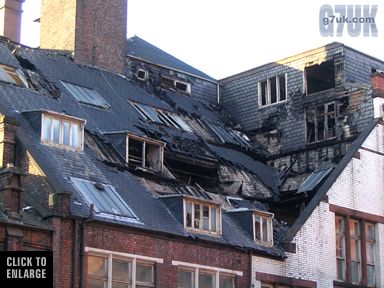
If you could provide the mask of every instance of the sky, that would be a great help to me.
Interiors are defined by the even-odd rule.
[[[272,62],[333,42],[337,41],[375,57],[384,60],[384,2],[377,0],[346,0],[342,1],[322,0],[301,1],[297,0],[270,0],[266,1],[250,0],[128,0],[128,37],[136,35],[216,79],[220,79]],[[23,7],[24,12],[22,22],[21,43],[33,47],[39,46],[39,24],[32,21],[40,17],[40,0],[25,0]],[[362,6],[362,13],[358,20],[364,22],[365,18],[374,16],[377,33],[374,37],[371,29],[368,36],[363,36],[363,28],[371,24],[360,24],[361,29],[350,35],[355,27],[345,23],[334,23],[333,28],[322,24],[328,16],[336,16],[333,21],[344,21],[343,16],[348,16],[344,9],[357,13]],[[365,16],[363,4],[367,6]],[[343,31],[336,36],[338,29]],[[375,14],[374,4],[378,8]]]

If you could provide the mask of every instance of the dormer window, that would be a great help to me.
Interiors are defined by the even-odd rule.
[[[21,71],[13,67],[5,65],[0,64],[0,81],[11,83],[19,86],[28,87],[28,85],[27,81],[25,77]]]
[[[42,113],[41,141],[44,143],[55,146],[68,148],[79,151],[83,151],[84,130],[85,120],[79,118],[71,117],[66,115],[49,112]]]
[[[140,167],[156,171],[161,171],[163,164],[163,158],[165,143],[160,141],[128,133],[126,140],[126,160],[129,165],[132,166]]]
[[[184,225],[185,229],[193,231],[198,232],[216,235],[221,235],[221,207],[219,204],[212,202],[193,198],[185,197],[184,200]]]
[[[177,80],[175,80],[174,82],[174,86],[178,92],[179,91],[180,91],[185,93],[189,95],[191,94],[191,84],[189,83]]]
[[[273,218],[273,214],[271,213],[264,212],[260,211],[255,211],[253,215],[253,219],[254,225],[253,230],[254,237],[254,241],[263,245],[268,246],[273,246],[273,226],[272,222]]]
[[[145,81],[148,79],[148,71],[142,69],[138,69],[136,73],[136,76],[138,80]]]

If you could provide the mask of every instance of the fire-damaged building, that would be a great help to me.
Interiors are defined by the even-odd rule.
[[[3,7],[4,36],[0,43],[0,251],[53,251],[54,287],[149,287],[170,288],[371,287],[383,287],[384,283],[384,130],[382,117],[384,100],[384,62],[339,43],[334,43],[220,80],[215,79],[138,37],[126,38],[127,1],[123,0],[42,0],[40,48],[32,48],[19,44],[19,28],[22,0],[7,0]]]

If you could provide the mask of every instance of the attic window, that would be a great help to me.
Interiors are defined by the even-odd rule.
[[[0,81],[1,81],[14,84],[19,86],[28,87],[28,85],[27,81],[25,77],[20,70],[10,66],[0,64]]]
[[[137,79],[142,81],[146,81],[148,78],[148,71],[142,69],[138,69],[136,75]]]
[[[272,225],[273,214],[265,212],[259,211],[255,211],[253,215],[253,219],[254,227],[253,226],[254,241],[258,243],[269,247],[273,246],[273,223]]]
[[[335,88],[335,77],[334,60],[329,60],[331,61],[326,61],[320,64],[309,66],[305,68],[306,92],[307,95],[315,93],[333,88]]]
[[[197,232],[210,234],[217,235],[221,235],[221,206],[218,204],[212,202],[186,197],[184,199],[184,225],[185,229]]]
[[[189,95],[191,94],[191,84],[189,83],[177,80],[175,80],[174,82],[174,86],[178,92],[179,91],[180,91],[185,93]]]
[[[156,140],[138,136],[128,133],[126,140],[127,141],[126,148],[126,160],[129,165],[149,169],[156,171],[161,171],[163,166],[163,159],[164,149],[165,143]]]
[[[307,143],[313,143],[322,141],[332,139],[336,137],[336,105],[334,102],[319,105],[312,107],[307,108],[306,113],[306,135]]]
[[[222,127],[211,123],[207,123],[207,124],[211,130],[217,137],[222,143],[229,143],[237,145],[244,146],[250,148],[251,146],[248,142],[240,133],[236,131],[231,129],[228,131]]]
[[[259,107],[273,104],[281,102],[286,100],[286,75],[280,75],[278,76],[272,77],[258,83],[258,84]]]
[[[134,102],[130,102],[135,109],[145,120],[161,124],[183,130],[189,132],[194,131],[190,127],[181,117],[174,113],[168,111],[157,109],[153,107]]]
[[[110,108],[110,106],[105,100],[98,92],[93,89],[66,82],[62,81],[61,82],[68,91],[78,102],[94,106],[101,108]]]
[[[70,179],[74,186],[82,196],[89,205],[93,204],[95,213],[100,216],[107,217],[121,217],[122,219],[127,218],[138,220],[129,207],[126,203],[117,192],[112,185],[104,184],[99,182],[95,182],[79,178],[71,177]]]
[[[42,113],[41,141],[44,143],[55,146],[68,148],[79,151],[83,151],[84,131],[84,126],[86,121],[82,119],[72,117],[65,115],[48,112]]]

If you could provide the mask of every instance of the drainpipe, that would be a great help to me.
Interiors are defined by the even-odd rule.
[[[71,287],[74,288],[76,287],[77,271],[77,265],[78,247],[78,235],[79,221],[77,218],[74,220],[73,237],[73,242],[72,240],[73,246],[73,253],[72,258],[73,256],[72,271],[72,280]]]
[[[249,271],[250,269],[249,275],[250,273],[249,282],[249,286],[250,288],[254,287],[252,285],[253,276],[254,277],[252,269],[253,264],[252,261],[252,251],[250,250],[248,251],[249,257]]]
[[[80,228],[80,288],[84,288],[84,275],[83,277],[84,271],[84,266],[85,246],[85,239],[86,223],[92,220],[92,218],[94,210],[94,206],[92,203],[90,206],[89,214],[88,218],[84,218],[81,223]]]

